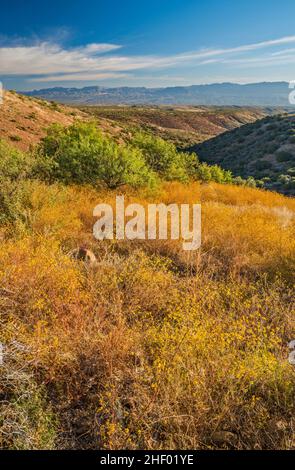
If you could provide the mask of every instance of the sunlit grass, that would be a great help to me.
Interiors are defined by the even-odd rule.
[[[2,369],[1,388],[4,399],[1,410],[4,417],[0,429],[1,446],[5,448],[132,448],[162,449],[232,447],[240,449],[290,448],[294,446],[295,377],[293,368],[288,362],[288,342],[295,338],[294,309],[295,225],[295,201],[270,192],[235,186],[167,183],[154,190],[124,190],[126,202],[137,201],[145,206],[152,201],[203,204],[203,245],[197,253],[183,253],[181,241],[94,241],[92,209],[100,202],[115,203],[116,192],[57,185],[29,182],[30,189],[21,224],[3,227],[0,251],[0,272],[1,340],[7,347],[10,368]],[[84,243],[97,255],[98,265],[92,270],[70,257],[70,250]],[[220,432],[229,432],[232,440],[220,441]]]

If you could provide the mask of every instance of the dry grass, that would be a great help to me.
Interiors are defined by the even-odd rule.
[[[295,338],[294,310],[295,200],[263,191],[229,186],[192,184],[188,186],[172,183],[165,185],[155,194],[125,190],[126,201],[139,201],[145,205],[152,201],[173,202],[203,202],[203,244],[201,250],[193,254],[184,254],[179,242],[95,241],[92,236],[92,210],[99,201],[114,203],[115,193],[86,189],[45,185],[35,182],[31,184],[29,204],[22,224],[6,228],[0,248],[0,280],[1,340],[6,347],[5,368],[1,368],[1,415],[0,440],[2,448],[122,448],[171,449],[184,448],[295,449],[294,417],[295,370],[288,362],[288,342]],[[91,270],[68,256],[69,251],[83,242],[97,254],[98,266]]]

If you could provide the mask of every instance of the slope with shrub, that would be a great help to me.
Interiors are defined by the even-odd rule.
[[[27,157],[1,145],[1,177],[9,184],[17,184],[6,199],[12,205],[9,210],[4,206],[0,230],[0,340],[4,346],[4,360],[0,378],[1,398],[0,447],[12,449],[215,449],[294,449],[295,370],[288,362],[288,342],[295,338],[294,307],[295,231],[295,200],[267,191],[197,179],[201,167],[214,172],[217,181],[219,170],[197,164],[191,178],[187,160],[161,141],[151,141],[149,136],[138,135],[121,149],[100,135],[95,128],[77,125],[67,130],[53,128],[35,154]],[[203,203],[202,248],[195,252],[183,252],[181,241],[136,241],[112,240],[97,242],[92,236],[93,209],[100,201],[114,205],[116,194],[125,194],[126,203],[139,202],[145,206],[152,202]],[[93,270],[70,257],[71,250],[81,245],[87,245],[97,255],[98,263]],[[129,169],[117,188],[113,189],[113,170],[125,168],[125,152],[132,156]],[[133,181],[134,173],[138,179],[143,173],[156,179],[158,184],[149,185],[149,180]],[[175,168],[175,181],[168,181],[170,168]],[[106,162],[112,169],[110,179],[105,167]],[[154,159],[154,151],[159,151],[160,163]]]

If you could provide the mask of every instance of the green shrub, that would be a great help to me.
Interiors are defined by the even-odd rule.
[[[233,181],[232,175],[230,171],[227,171],[222,169],[217,165],[211,166],[206,163],[203,163],[199,164],[196,170],[196,179],[198,179],[204,182],[208,182],[212,181],[217,182],[222,184],[227,183],[232,183]]]
[[[26,196],[28,194],[26,180],[32,176],[33,160],[32,156],[21,152],[11,147],[0,139],[0,224],[8,222],[13,223],[23,218]]]
[[[254,188],[257,186],[255,179],[252,177],[248,177],[246,181],[246,186]]]
[[[22,152],[10,146],[5,142],[0,139],[0,179],[7,178],[14,180],[21,179],[26,177],[31,174],[33,163],[33,158],[28,154]]]
[[[129,146],[119,145],[111,139],[103,135],[96,127],[94,123],[76,123],[66,129],[56,124],[49,129],[47,135],[42,141],[39,148],[39,162],[37,166],[37,172],[41,177],[52,181],[59,180],[66,184],[88,184],[95,185],[100,182],[111,188],[115,188],[125,184],[133,186],[152,185],[155,181],[155,177],[148,167],[140,150]]]
[[[159,137],[155,137],[149,134],[138,132],[135,135],[132,141],[133,146],[141,150],[149,167],[156,172],[163,178],[167,180],[178,180],[183,182],[188,181],[189,177],[193,175],[198,163],[197,155],[183,152],[178,152],[175,146],[171,143],[167,142]]]
[[[233,182],[235,185],[242,186],[245,184],[245,180],[239,176],[237,178],[236,176],[233,180]]]

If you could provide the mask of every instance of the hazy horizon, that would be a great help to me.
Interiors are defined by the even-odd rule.
[[[231,82],[217,82],[199,83],[201,84],[194,83],[187,85],[173,85],[158,87],[149,86],[141,87],[125,86],[125,85],[110,87],[112,86],[103,86],[98,84],[94,85],[71,86],[71,87],[62,86],[62,85],[57,86],[34,88],[27,90],[17,90],[20,91],[27,91],[25,92],[34,91],[38,91],[57,88],[62,89],[66,89],[71,88],[81,90],[84,88],[91,88],[95,87],[104,88],[135,88],[158,89],[172,88],[183,87],[205,86],[230,85],[238,85],[242,86],[247,85],[273,84],[280,83],[284,83],[288,84],[288,81],[266,81],[262,82],[249,82],[245,83]]]

